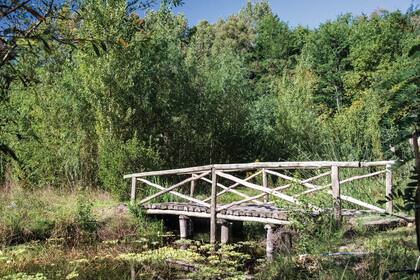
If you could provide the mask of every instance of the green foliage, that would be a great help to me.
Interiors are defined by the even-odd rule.
[[[82,196],[78,198],[76,208],[76,221],[82,230],[91,233],[95,232],[97,229],[97,222],[95,218],[92,213],[92,211],[93,203],[85,198],[86,197]]]
[[[73,8],[79,13],[72,14],[66,6],[61,9],[62,19],[54,23],[57,33],[88,40],[75,47],[57,42],[43,41],[30,52],[23,52],[13,62],[17,70],[31,78],[31,83],[15,82],[8,88],[0,102],[1,125],[0,182],[10,185],[14,180],[32,187],[50,185],[58,188],[99,187],[123,199],[128,199],[128,186],[121,176],[131,172],[215,163],[242,162],[260,160],[363,160],[396,158],[406,160],[409,156],[409,144],[401,140],[418,116],[418,78],[419,68],[418,43],[418,11],[400,12],[376,12],[369,16],[344,15],[323,24],[313,30],[301,27],[292,28],[272,13],[268,2],[249,3],[237,14],[215,23],[202,22],[189,29],[185,17],[172,13],[171,7],[180,1],[169,1],[156,11],[148,11],[143,19],[135,14],[132,6],[123,0],[104,1],[88,0]]]
[[[113,209],[116,202],[111,199],[104,194],[83,192],[79,194],[66,192],[61,192],[49,190],[42,190],[32,191],[15,189],[11,194],[1,194],[0,214],[0,245],[10,245],[33,241],[42,241],[54,238],[68,244],[76,245],[80,243],[86,243],[104,239],[115,236],[119,238],[119,232],[132,236],[136,236],[140,234],[140,223],[121,215],[118,216],[118,223],[111,223],[114,220],[108,221],[109,217],[103,215],[107,214],[114,218],[114,213],[106,213]],[[98,209],[109,209],[99,217],[98,213]],[[110,233],[111,229],[117,233]]]
[[[302,212],[294,212],[291,218],[292,226],[296,233],[299,237],[296,240],[296,245],[294,249],[301,254],[317,254],[330,251],[343,241],[343,237],[344,229],[341,227],[330,213],[325,213],[314,217]]]
[[[164,233],[164,228],[162,219],[154,219],[145,215],[144,209],[137,206],[130,205],[129,210],[131,214],[135,219],[138,226],[137,229],[137,234],[148,238],[156,242],[158,241],[162,241],[161,235]]]

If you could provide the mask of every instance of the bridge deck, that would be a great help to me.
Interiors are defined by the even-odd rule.
[[[237,205],[225,210],[222,210],[217,213],[217,218],[221,219],[241,221],[251,221],[275,224],[289,224],[288,217],[291,210],[282,209],[270,204],[245,204],[243,205]],[[165,202],[163,203],[149,203],[142,205],[147,214],[158,215],[182,215],[191,217],[210,218],[210,209],[195,203],[173,202]],[[343,210],[343,216],[357,216],[371,213],[373,211],[355,210],[351,209],[347,210]],[[315,212],[311,214],[316,216],[320,212]]]
[[[253,204],[242,205],[234,206],[228,209],[219,211],[216,218],[221,219],[241,221],[252,221],[276,224],[289,224],[286,211],[278,208],[270,204],[261,205]],[[142,205],[147,214],[179,215],[183,215],[191,217],[210,218],[210,208],[194,203],[172,202],[166,202],[164,203],[150,203]]]

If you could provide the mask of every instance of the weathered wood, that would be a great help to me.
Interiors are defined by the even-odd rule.
[[[184,215],[180,215],[179,218],[179,225],[180,235],[180,239],[185,239],[187,238],[188,230],[188,219],[190,218]]]
[[[245,216],[233,215],[223,214],[217,213],[217,219],[223,219],[235,221],[240,221],[255,222],[275,224],[282,225],[287,225],[291,223],[287,220],[283,220],[272,218],[251,217]],[[146,214],[157,215],[185,215],[190,217],[205,218],[210,218],[210,214],[201,212],[189,212],[177,210],[172,210],[152,209],[146,209]]]
[[[216,218],[217,211],[216,213],[217,203],[217,176],[216,169],[212,167],[211,172],[212,180],[211,193],[211,197],[210,218],[210,243],[214,245],[216,242]]]
[[[245,204],[233,207],[226,210],[221,210],[216,213],[232,215],[245,215],[246,212],[249,212],[251,216],[260,217],[262,213],[267,217],[272,217],[278,219],[287,219],[287,213],[286,211],[275,206],[269,204],[265,205],[249,204]],[[196,212],[204,212],[210,214],[210,209],[206,207],[194,203],[186,202],[161,202],[157,203],[149,203],[142,205],[143,208],[148,209],[169,209],[185,211]]]
[[[340,184],[342,184],[347,183],[352,181],[375,176],[382,174],[386,172],[385,170],[380,170],[382,171],[379,171],[367,174],[354,176],[350,178],[345,179],[341,181],[340,180]]]
[[[355,168],[365,167],[384,166],[388,164],[394,165],[395,161],[381,161],[365,162],[351,161],[347,162],[335,161],[305,161],[303,162],[262,162],[238,164],[219,164],[185,168],[166,170],[154,171],[137,173],[124,175],[125,179],[133,177],[140,177],[155,176],[166,175],[187,174],[198,173],[211,170],[211,167],[221,171],[238,170],[246,171],[247,170],[267,168],[268,169],[305,169],[328,168],[332,166]]]
[[[314,189],[319,187],[319,186],[312,184],[304,182],[304,180],[300,180],[286,175],[282,174],[281,173],[269,170],[266,170],[267,173],[274,175],[287,180],[300,184],[306,187]]]
[[[246,199],[232,203],[230,203],[234,205],[225,205],[220,209],[218,210],[222,211],[224,209],[230,208],[230,207],[244,203],[249,201],[252,199],[257,199],[262,197],[265,196],[265,193],[263,193],[258,195],[248,198],[250,199]],[[287,195],[281,193],[275,192],[279,189],[283,187],[284,186],[282,186],[272,189],[271,195],[272,194],[277,197],[283,199],[282,197],[287,196]],[[294,202],[299,205],[301,203],[298,201]],[[310,205],[307,205],[313,207],[313,209],[318,209],[315,207]],[[271,204],[271,202],[267,203],[270,204]]]
[[[388,164],[387,166],[386,164],[386,174],[385,183],[386,191],[385,196],[386,198],[390,198],[392,193],[392,187],[393,183],[392,178],[392,165]],[[393,212],[393,202],[391,199],[387,199],[386,206],[386,212],[390,214]]]
[[[383,166],[387,164],[394,164],[394,161],[381,161],[365,162],[351,161],[347,162],[341,161],[304,161],[302,162],[260,162],[240,164],[215,164],[214,166],[217,170],[224,171],[233,170],[262,169],[262,168],[273,169],[279,168],[280,169],[304,169],[325,168],[329,168],[334,165],[340,167],[356,168],[363,167]]]
[[[268,188],[268,180],[267,173],[265,169],[262,169],[262,177],[263,187]],[[264,198],[264,202],[267,203],[269,200],[269,194],[266,194]]]
[[[214,245],[216,241],[216,223],[217,219],[260,222],[270,225],[270,229],[272,234],[271,225],[289,224],[285,212],[271,207],[268,199],[269,195],[297,205],[302,205],[296,197],[325,189],[331,187],[327,192],[333,196],[333,209],[336,220],[340,220],[343,214],[341,208],[341,200],[346,201],[379,213],[385,213],[383,209],[351,197],[340,194],[340,184],[346,183],[361,179],[379,175],[385,173],[386,195],[390,194],[392,186],[391,168],[394,161],[360,162],[311,161],[313,162],[264,162],[240,164],[216,164],[196,167],[138,173],[124,176],[127,178],[132,178],[131,203],[135,203],[136,180],[161,190],[140,201],[141,205],[168,192],[188,201],[190,203],[182,203],[176,202],[163,205],[153,204],[149,207],[145,207],[148,214],[182,215],[193,217],[198,217],[210,219],[210,243]],[[379,171],[367,174],[354,176],[341,181],[339,179],[339,168],[354,168],[375,167],[378,166],[386,166],[386,170]],[[167,188],[151,182],[143,177],[152,176],[175,175],[189,174],[189,178]],[[322,169],[328,167],[328,171],[310,178],[302,180],[281,173],[274,170],[303,169]],[[211,196],[203,201],[193,197],[198,179],[211,184]],[[224,205],[218,205],[217,200],[219,195],[229,192],[239,196],[244,199]],[[309,189],[297,195],[291,196],[281,192],[281,190],[291,187],[294,182],[304,186]],[[286,185],[273,188],[269,188],[268,179],[268,173],[289,181]],[[331,184],[320,186],[312,182],[317,179],[327,175],[331,175]],[[184,225],[189,221],[180,216],[180,237],[185,239],[188,225]],[[239,190],[234,190],[238,185],[262,192],[257,195],[251,196]],[[244,172],[251,170],[260,170],[245,179],[241,179],[232,175],[236,172]],[[190,181],[190,197],[174,190]],[[221,232],[221,240],[224,244],[228,240],[229,227],[222,223]],[[233,181],[232,185],[228,186],[217,182],[218,176]],[[262,173],[262,183],[252,183],[248,181],[261,173]],[[313,210],[313,214],[317,215],[325,210],[309,205]],[[270,239],[268,238],[267,248],[268,254],[271,250],[269,246]],[[258,199],[265,197],[263,205]],[[255,204],[243,205],[252,200]],[[387,203],[387,211],[391,212],[392,210]],[[212,173],[211,179],[205,177]],[[218,193],[217,187],[222,188]]]
[[[384,213],[387,212],[383,209],[365,202],[359,200],[349,196],[344,195],[340,195],[342,201],[343,200],[363,207],[367,209],[373,210],[380,213]],[[332,194],[332,191],[329,191],[330,194]]]
[[[365,162],[360,162],[360,167],[371,167],[386,166],[388,164],[392,165],[396,163],[395,162],[394,160],[390,160],[386,161],[381,161]]]
[[[196,180],[192,180],[194,181],[191,181],[190,190],[190,196],[193,197],[194,195],[196,183]],[[192,177],[194,177],[194,174],[192,174]]]
[[[331,182],[332,190],[333,202],[334,216],[336,220],[340,222],[341,220],[341,204],[340,187],[339,174],[339,170],[338,166],[332,166],[331,169]]]
[[[329,175],[331,174],[331,171],[326,171],[328,172],[325,172],[315,176],[302,180],[300,181],[303,183],[308,183],[310,182]],[[293,185],[291,184],[287,184],[276,188],[276,190],[281,190],[289,188]],[[293,195],[293,197],[296,197],[300,196],[299,194],[297,195]],[[309,189],[312,190],[314,189]]]
[[[266,224],[264,228],[266,229],[266,256],[268,261],[272,261],[273,259],[274,248],[273,229],[273,225],[270,224]]]
[[[222,219],[218,222],[221,224],[221,237],[220,239],[222,244],[227,244],[229,241],[229,237],[230,227],[231,223],[228,221],[224,219]]]
[[[384,170],[380,170],[382,171],[379,171],[367,174],[361,175],[356,176],[339,181],[340,185],[356,180],[371,177],[379,175],[386,172]],[[315,188],[304,191],[298,194],[293,195],[293,197],[299,197],[303,195],[319,191],[326,189],[331,187],[333,185],[331,183]]]
[[[207,171],[211,171],[212,165],[204,165],[206,166],[201,166],[184,168],[165,170],[153,171],[137,173],[132,174],[124,175],[124,178],[139,177],[159,176],[166,175],[173,175],[186,174],[199,173]]]
[[[217,175],[241,184],[252,189],[258,190],[263,192],[272,194],[272,195],[292,203],[296,204],[300,204],[300,202],[291,196],[278,192],[275,191],[265,187],[251,183],[235,177],[229,174],[217,171]],[[250,199],[254,199],[259,196],[255,196],[248,199],[245,199],[241,201],[234,202],[230,204],[226,205],[220,208],[222,209],[226,209],[235,205],[236,205],[249,201]],[[264,195],[266,194],[262,194],[262,196]]]
[[[210,207],[210,204],[204,202],[198,199],[193,198],[175,191],[168,192],[179,197],[198,204],[202,205],[206,207]],[[152,186],[156,188],[161,190],[165,190],[166,188],[142,178],[138,178],[138,180],[150,186]],[[193,180],[192,182],[194,182]]]
[[[273,206],[244,205],[242,206],[237,206],[228,210],[217,213],[217,219],[222,219],[240,221],[249,221],[276,224],[289,224],[286,210],[277,208]],[[176,202],[167,202],[161,203],[147,204],[143,205],[147,214],[180,215],[203,218],[210,218],[210,212],[208,208],[201,206],[188,203]],[[342,216],[357,216],[378,213],[384,213],[385,210],[345,195],[341,195],[342,200],[357,204],[370,210],[342,209]],[[393,216],[395,216],[405,220],[410,220],[406,217],[402,217],[394,214]],[[316,210],[311,215],[317,215],[322,213]],[[247,212],[251,212],[251,216],[242,216]],[[167,206],[171,203],[171,207]],[[322,210],[326,211],[329,209],[324,209]]]
[[[321,186],[317,188],[315,188],[309,189],[300,193],[293,195],[293,197],[297,197],[296,198],[301,196],[304,195],[315,192],[323,190],[328,188],[331,187],[331,183],[329,183],[329,184]]]
[[[133,206],[135,204],[136,194],[136,177],[132,177],[131,180],[131,192],[130,201]]]
[[[225,189],[217,193],[217,196],[219,196],[240,185],[239,183],[234,183]],[[244,179],[242,180],[248,181],[253,178],[259,175],[262,171],[261,170]],[[204,201],[205,202],[211,200],[211,196],[202,201]]]
[[[200,179],[200,178],[209,174],[211,172],[209,171],[208,171],[201,174],[197,177],[193,178],[193,177],[185,179],[179,183],[176,184],[161,191],[146,198],[139,202],[139,204],[142,204],[153,199],[171,191],[191,181]]]
[[[242,197],[246,198],[250,198],[251,197],[247,195],[236,190],[232,189],[227,189],[230,188],[223,185],[224,184],[217,183],[217,186],[228,192],[230,192]],[[206,182],[211,183],[213,181],[205,177],[203,177],[200,179]],[[253,202],[258,204],[262,204],[262,202],[257,200],[252,200]],[[206,201],[211,200],[211,197],[210,197],[203,201]],[[216,194],[216,196],[220,196],[218,195],[222,192],[220,192]],[[192,175],[195,176],[197,175]]]

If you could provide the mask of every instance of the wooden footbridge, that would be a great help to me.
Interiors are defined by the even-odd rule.
[[[332,211],[335,217],[339,222],[345,216],[372,212],[377,213],[393,213],[392,201],[388,201],[383,208],[343,193],[343,186],[347,184],[352,188],[356,187],[363,191],[363,182],[355,185],[355,181],[377,176],[379,184],[383,186],[383,198],[390,196],[392,189],[392,167],[395,161],[355,162],[327,161],[313,161],[311,162],[262,162],[239,164],[218,164],[178,169],[145,172],[126,175],[123,177],[131,180],[131,203],[137,203],[144,208],[147,214],[158,215],[175,215],[179,216],[181,238],[185,238],[187,234],[187,222],[190,217],[197,217],[210,219],[210,243],[215,245],[217,224],[221,224],[221,243],[228,242],[230,221],[250,221],[264,223],[267,230],[267,254],[274,249],[271,239],[275,225],[289,225],[288,214],[292,211],[309,210],[314,214],[318,214],[324,211]],[[310,198],[318,194],[331,199],[331,207],[325,207],[317,206]],[[137,193],[141,194],[141,200],[136,202]],[[157,192],[151,193],[152,189]]]

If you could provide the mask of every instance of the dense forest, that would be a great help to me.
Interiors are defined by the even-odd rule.
[[[406,11],[377,10],[369,15],[343,14],[314,28],[290,25],[275,14],[266,0],[248,1],[237,13],[213,23],[203,21],[193,26],[184,15],[174,13],[183,0],[0,0],[0,280],[99,279],[407,279],[417,272],[420,243],[420,159],[418,147],[408,140],[418,138],[420,122],[420,10],[414,4]],[[195,175],[138,178],[132,181],[132,200],[129,204],[129,182],[122,175],[134,172],[212,164],[272,161],[368,161],[396,159],[395,165],[349,169],[333,166],[328,171],[287,169],[283,174],[264,169],[251,175],[243,171],[224,173],[212,169],[212,180],[204,178],[210,171]],[[185,199],[210,205],[197,215],[185,216]],[[145,202],[167,206],[168,212],[146,212]],[[268,210],[261,217],[247,201],[263,197],[265,202],[252,200]],[[242,198],[238,217],[220,214],[238,203],[237,198]],[[193,191],[199,178],[204,179],[200,190]],[[411,174],[414,149],[416,166]],[[184,212],[171,211],[175,205]],[[166,213],[158,218],[152,213]]]
[[[17,182],[29,186],[49,186],[71,188],[78,186],[96,187],[121,195],[127,191],[122,175],[134,171],[181,167],[215,163],[303,160],[355,160],[406,159],[411,156],[409,144],[404,137],[418,121],[420,64],[418,55],[420,19],[419,10],[415,7],[403,12],[390,12],[379,10],[369,15],[342,15],[313,29],[301,26],[291,27],[272,12],[267,1],[249,3],[237,13],[213,24],[205,21],[191,27],[183,15],[176,15],[171,10],[172,4],[168,3],[142,17],[123,0],[88,0],[73,6],[61,4],[55,17],[48,18],[37,30],[37,40],[16,39],[15,57],[0,68],[1,85],[0,106],[0,176],[2,184]],[[65,39],[52,41],[51,36],[58,33]],[[3,38],[1,46],[11,42]]]

